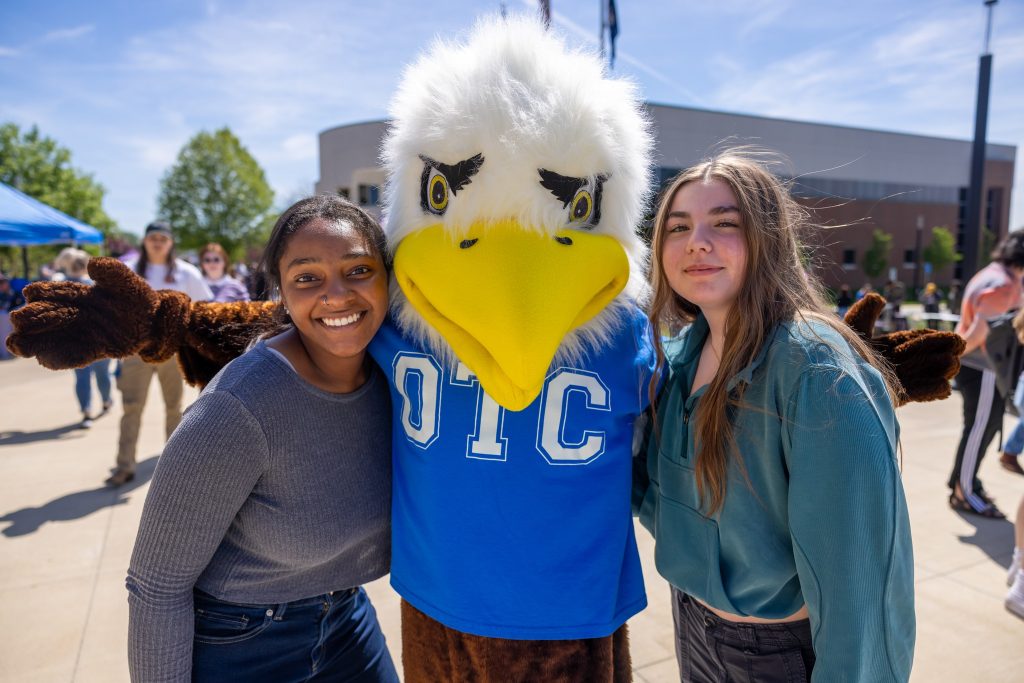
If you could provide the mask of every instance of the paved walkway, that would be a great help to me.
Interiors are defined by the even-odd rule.
[[[78,418],[71,372],[51,372],[20,359],[0,364],[0,572],[0,682],[115,682],[128,681],[125,651],[127,623],[124,578],[145,494],[162,442],[162,407],[156,382],[153,386],[142,429],[139,475],[134,483],[115,491],[101,486],[113,461],[119,408],[86,432],[72,429]],[[969,680],[990,683],[1021,681],[1024,668],[1024,622],[1004,611],[1005,573],[1013,543],[1011,523],[958,515],[947,508],[944,485],[959,432],[960,399],[955,395],[950,401],[901,408],[904,482],[909,499],[916,555],[918,641],[913,680],[922,683]],[[673,654],[668,589],[654,571],[651,539],[641,528],[638,533],[651,606],[630,622],[636,681],[648,683],[678,681]],[[1024,491],[1024,480],[999,469],[992,450],[980,470],[987,487],[1009,514]],[[398,599],[383,579],[369,587],[394,654],[400,653]]]

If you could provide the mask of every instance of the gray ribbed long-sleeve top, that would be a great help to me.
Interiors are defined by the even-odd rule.
[[[359,585],[387,574],[390,560],[390,501],[391,497],[390,408],[387,381],[375,365],[367,384],[350,394],[334,394],[320,390],[299,377],[284,359],[261,343],[223,369],[188,410],[162,453],[146,501],[128,573],[129,607],[129,661],[132,681],[190,681],[194,627],[193,586],[226,601],[249,604],[282,603]]]

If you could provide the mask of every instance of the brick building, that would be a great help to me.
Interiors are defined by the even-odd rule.
[[[783,153],[790,163],[777,171],[793,181],[793,191],[823,227],[807,237],[814,266],[827,285],[834,288],[846,283],[855,289],[869,280],[862,268],[865,251],[870,247],[875,228],[893,235],[887,272],[872,281],[876,287],[884,283],[892,269],[908,287],[931,280],[945,287],[960,272],[955,264],[936,272],[914,276],[918,267],[917,248],[929,244],[932,227],[945,226],[955,235],[961,247],[971,151],[970,141],[735,114],[649,103],[648,107],[656,135],[657,180],[665,182],[681,169],[695,163],[723,144],[754,144]],[[316,184],[316,192],[338,192],[376,212],[384,175],[376,160],[387,121],[373,121],[335,127],[319,134],[320,179]],[[988,144],[986,155],[985,188],[986,224],[998,240],[1012,227],[1008,223],[1016,150],[1012,145]]]

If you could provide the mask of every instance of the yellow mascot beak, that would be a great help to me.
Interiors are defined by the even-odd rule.
[[[395,253],[394,270],[397,282],[416,311],[445,338],[458,358],[478,377],[484,390],[501,406],[516,411],[524,409],[540,394],[549,366],[565,335],[602,311],[625,287],[630,271],[624,248],[612,237],[567,229],[550,236],[523,228],[513,221],[473,225],[465,239],[454,238],[439,224],[412,233],[400,243]]]

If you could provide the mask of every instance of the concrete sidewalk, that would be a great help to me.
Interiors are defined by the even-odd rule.
[[[155,381],[144,416],[138,478],[130,485],[114,491],[101,485],[114,460],[120,404],[89,431],[74,430],[78,417],[71,372],[49,372],[29,360],[0,361],[0,391],[4,406],[0,414],[0,596],[0,682],[127,682],[126,649],[127,616],[124,578],[146,491],[162,444],[162,402]],[[960,400],[956,394],[949,401],[901,408],[904,479],[913,525],[916,565],[918,636],[913,678],[916,682],[955,681],[1011,682],[1024,679],[1024,622],[1004,610],[1005,572],[1013,545],[1012,524],[956,514],[946,505],[946,482],[960,428]],[[635,680],[647,683],[677,681],[667,586],[653,568],[653,544],[645,530],[638,529],[650,607],[630,622]],[[994,446],[980,469],[982,478],[1005,512],[1011,516],[1024,489],[1024,480],[999,469]],[[384,579],[368,587],[396,659],[400,653],[398,600]]]

